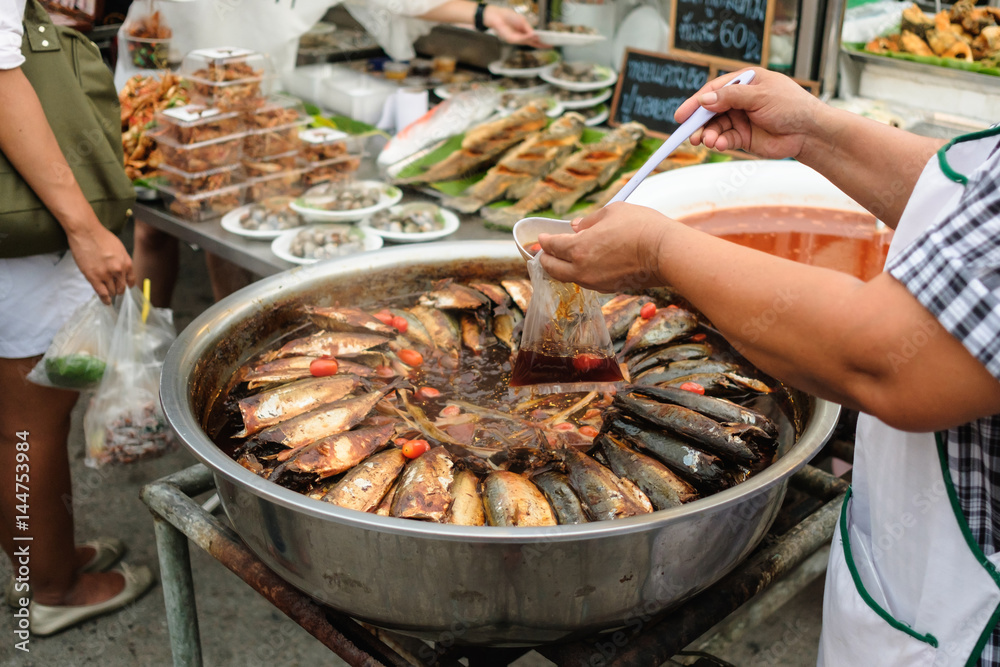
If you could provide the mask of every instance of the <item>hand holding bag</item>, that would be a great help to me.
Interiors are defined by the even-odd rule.
[[[135,201],[134,187],[124,172],[120,109],[111,71],[102,60],[99,49],[89,39],[72,29],[54,25],[37,0],[28,0],[25,8],[22,50],[25,60],[21,68],[37,94],[60,147],[81,189],[103,225],[117,234],[123,226]],[[0,152],[0,258],[20,257],[68,249],[68,241],[63,228],[4,155]]]

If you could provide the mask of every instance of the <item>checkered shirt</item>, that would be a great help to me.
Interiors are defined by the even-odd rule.
[[[957,207],[887,264],[886,270],[904,285],[970,353],[974,355],[996,378],[1000,379],[1000,152],[995,151],[985,163],[971,175]],[[949,430],[947,436],[948,462],[959,500],[973,536],[988,556],[1000,551],[1000,415],[994,415]],[[1000,627],[994,627],[992,636],[981,654],[978,665],[1000,667]]]

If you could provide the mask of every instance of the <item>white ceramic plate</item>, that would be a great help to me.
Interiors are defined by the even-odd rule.
[[[591,97],[577,100],[563,100],[556,98],[564,109],[568,110],[592,107],[610,98],[613,93],[613,88],[608,88]]]
[[[641,5],[636,7],[619,23],[610,55],[612,63],[621,63],[624,57],[625,49],[630,48],[654,52],[664,52],[668,49],[670,29],[667,23],[661,15],[659,8],[647,5]]]
[[[378,188],[382,190],[379,201],[376,205],[360,209],[344,210],[325,210],[311,207],[305,204],[305,197],[310,196],[309,192],[291,203],[290,208],[301,215],[307,220],[325,222],[343,222],[360,220],[399,202],[402,197],[402,192],[398,187],[379,181],[359,181],[346,184],[343,187],[361,187]]]
[[[545,81],[555,86],[576,92],[596,90],[609,87],[617,81],[618,77],[617,73],[609,68],[599,65],[593,65],[600,78],[598,80],[589,82],[575,82],[557,78],[553,74],[552,70],[555,66],[538,75]]]
[[[539,80],[540,84],[522,88],[510,88],[504,87],[501,83],[500,90],[504,93],[510,93],[520,95],[535,95],[549,92],[551,87],[546,83]]]
[[[447,99],[456,94],[456,90],[453,89],[451,84],[445,84],[434,88],[432,92],[440,99]],[[495,82],[478,81],[474,83],[477,86],[498,88]],[[457,92],[462,92],[471,88],[462,88]]]
[[[541,41],[552,46],[579,46],[588,45],[608,39],[601,34],[571,33],[573,32],[545,30],[536,30],[535,32]]]
[[[460,227],[460,221],[455,212],[437,206],[444,223],[441,229],[429,232],[419,233],[408,233],[383,230],[371,226],[371,219],[367,218],[358,223],[358,227],[375,234],[388,241],[396,243],[413,243],[431,241],[443,238],[455,232]],[[392,213],[404,212],[409,205],[402,205],[389,208]],[[417,206],[426,207],[426,203],[416,203]]]
[[[554,66],[560,59],[557,53],[553,51],[551,53],[555,54],[554,58],[550,63],[543,66],[528,68],[512,68],[504,66],[504,60],[495,61],[487,65],[488,70],[493,74],[499,76],[506,76],[516,78],[538,76]]]
[[[369,229],[363,229],[358,226],[347,224],[320,224],[318,225],[309,225],[299,228],[286,230],[271,242],[271,250],[279,258],[292,263],[304,265],[322,261],[315,259],[308,259],[292,254],[290,248],[292,241],[297,234],[306,230],[333,228],[342,228],[346,230],[353,230],[364,235],[363,246],[363,252],[380,249],[384,243],[382,237],[374,233]],[[338,259],[334,257],[328,259]],[[346,257],[351,255],[342,255]]]
[[[564,113],[565,108],[556,98],[549,96],[545,96],[539,99],[545,102],[547,106],[546,115],[551,118],[556,118]],[[496,112],[501,115],[505,116],[511,114],[515,109],[508,108],[501,104],[497,107]],[[525,100],[524,103],[527,104],[530,100]]]
[[[600,109],[597,114],[588,118],[583,122],[587,126],[596,126],[606,121],[609,116],[609,109],[606,104],[602,104],[599,109]]]
[[[242,217],[255,205],[249,204],[240,207],[229,212],[222,217],[220,221],[221,226],[226,230],[234,234],[248,238],[262,240],[272,240],[289,229],[278,230],[253,230],[243,227],[241,223]],[[299,229],[300,227],[290,229]]]

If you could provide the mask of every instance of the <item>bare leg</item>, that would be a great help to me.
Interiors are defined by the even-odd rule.
[[[205,252],[206,262],[212,287],[214,300],[218,301],[232,293],[254,282],[255,276],[250,272],[236,265],[213,254]]]
[[[151,282],[151,301],[154,306],[170,308],[173,292],[178,277],[179,267],[179,245],[177,239],[137,219],[135,221],[133,263],[138,284],[142,284],[143,279],[148,278]]]
[[[123,589],[124,581],[118,573],[78,574],[71,503],[72,496],[67,441],[70,424],[70,414],[78,397],[78,393],[44,387],[29,382],[24,378],[38,359],[0,359],[0,385],[6,388],[6,397],[0,404],[0,520],[4,551],[12,558],[16,546],[29,545],[31,584],[35,602],[48,605],[76,605],[91,604],[111,598]],[[28,435],[28,531],[16,529],[15,521],[19,514],[15,472],[24,472],[16,467],[17,443],[22,440],[15,434],[26,431]],[[32,542],[13,542],[14,534],[32,536]]]

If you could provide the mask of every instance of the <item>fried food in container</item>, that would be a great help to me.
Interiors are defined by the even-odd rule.
[[[225,109],[254,107],[262,104],[275,77],[273,66],[268,56],[246,49],[234,48],[196,49],[185,56],[180,69],[181,76],[190,83],[192,94],[208,105]]]
[[[263,105],[247,112],[245,117],[248,134],[245,141],[245,154],[254,158],[267,157],[299,149],[299,131],[310,122],[310,116],[306,113],[300,100],[282,95],[273,95]]]
[[[246,185],[234,185],[216,190],[202,192],[195,194],[184,194],[164,184],[159,187],[168,211],[172,214],[189,222],[200,222],[217,218],[242,205],[245,200]]]
[[[190,173],[179,170],[167,165],[161,166],[158,180],[171,188],[180,194],[193,195],[209,191],[219,190],[229,186],[241,184],[246,180],[246,175],[241,165],[237,164],[196,173]]]

